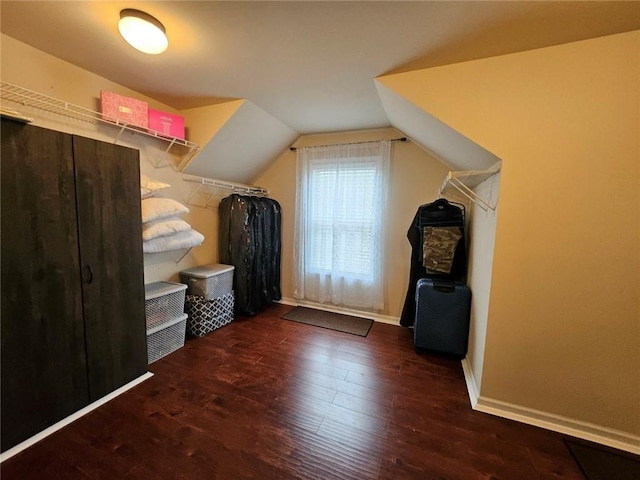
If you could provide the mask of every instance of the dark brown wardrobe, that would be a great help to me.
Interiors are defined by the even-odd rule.
[[[139,154],[137,150],[2,119],[1,138],[1,447],[4,451],[145,373],[147,366],[144,308],[144,290],[139,181]]]

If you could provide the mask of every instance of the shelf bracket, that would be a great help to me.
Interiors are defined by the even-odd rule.
[[[113,143],[116,145],[121,135],[124,131],[125,129],[125,125],[121,125],[121,127],[115,138]]]
[[[185,252],[175,263],[177,264],[181,262],[192,249],[194,247],[189,247]]]
[[[497,203],[490,203],[475,192],[473,188],[500,172],[499,164],[497,164],[488,170],[476,171],[469,171],[449,172],[442,185],[439,193],[441,198],[445,195],[446,189],[450,186],[456,190],[466,198],[484,210],[485,212],[489,210],[494,211],[497,207]]]
[[[495,212],[496,206],[490,204],[483,199],[479,196],[472,190],[457,179],[450,179],[449,184],[457,190],[464,196],[472,202],[476,204],[485,211],[491,210]],[[441,196],[444,192],[444,188],[441,192]]]
[[[186,203],[190,205],[194,205],[193,201],[194,197],[198,194],[202,185],[198,185],[191,193],[186,201]]]

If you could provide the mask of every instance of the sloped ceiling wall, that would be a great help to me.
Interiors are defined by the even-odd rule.
[[[401,77],[407,74],[400,74],[380,77],[375,80],[377,90],[386,113],[392,125],[437,157],[453,170],[486,170],[499,161],[498,157],[444,123],[404,97],[400,93],[385,85],[394,77]]]
[[[183,168],[183,173],[239,183],[252,183],[274,159],[278,158],[299,136],[297,132],[246,99],[182,111],[188,124],[195,128],[189,137],[201,145],[201,150],[187,166]],[[489,168],[499,161],[498,157],[463,135],[412,102],[385,84],[408,74],[404,73],[377,78],[375,84],[382,104],[392,126],[438,158],[452,170],[483,170]]]
[[[218,104],[183,110],[179,113],[185,117],[185,123],[188,129],[188,136],[189,140],[201,146],[206,145],[238,110],[245,101],[241,99],[238,99]]]
[[[233,104],[236,109],[228,116],[228,108],[222,113],[226,116],[223,122],[218,121],[215,117],[199,119],[200,130],[206,130],[206,124],[214,125],[220,123],[219,127],[206,143],[201,146],[201,150],[182,171],[188,174],[246,184],[252,183],[273,159],[277,158],[300,134],[246,99]],[[203,139],[208,135],[205,131]]]

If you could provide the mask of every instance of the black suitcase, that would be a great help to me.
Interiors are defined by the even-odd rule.
[[[471,302],[471,292],[467,286],[461,282],[451,282],[428,279],[421,279],[417,282],[416,291],[416,311],[414,329],[414,344],[417,351],[423,350],[431,350],[463,357],[467,353]]]

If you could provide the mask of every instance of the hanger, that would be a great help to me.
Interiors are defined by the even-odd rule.
[[[463,204],[455,203],[443,198],[437,200],[428,204],[421,205],[418,212],[417,225],[418,228],[429,226],[458,226],[464,228],[465,222],[465,208]]]

